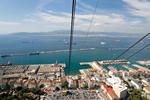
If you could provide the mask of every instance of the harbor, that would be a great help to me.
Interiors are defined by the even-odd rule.
[[[135,70],[127,65],[123,65],[121,66],[125,68],[129,70],[127,71],[131,71]]]
[[[103,70],[106,72],[110,70],[110,67],[111,67],[111,70],[113,68],[113,69],[119,70],[119,69],[117,69],[117,67],[114,66],[112,67],[112,66],[108,66],[108,65],[113,65],[113,64],[130,64],[130,62],[126,60],[103,60],[104,61],[80,62],[80,65],[89,65],[90,67],[92,67],[92,68],[96,68],[96,69]],[[133,70],[131,68],[127,68],[127,69]],[[104,66],[108,66],[108,67],[104,67]],[[102,68],[100,69],[100,68]],[[115,68],[114,68],[115,67]]]
[[[140,65],[134,64],[131,65],[135,67],[136,67],[136,68],[145,70],[149,70],[149,69]]]
[[[141,65],[150,66],[150,60],[145,60],[147,61],[137,61],[137,63]]]
[[[45,54],[58,53],[65,52],[69,52],[69,50],[67,49],[65,50],[61,50],[47,51],[40,51],[25,53],[16,53],[10,54],[12,53],[8,54],[0,54],[1,59],[2,58],[5,58],[15,56],[32,56],[37,55],[37,56],[41,54]],[[82,48],[78,49],[74,49],[71,51],[84,51],[95,50],[95,48]]]
[[[40,76],[51,77],[49,76],[54,77],[58,77],[62,76],[60,77],[64,76],[64,69],[66,65],[64,64],[60,64],[62,63],[58,64],[57,63],[55,64],[45,64],[29,65],[19,65],[3,66],[4,65],[0,66],[0,70],[2,78],[7,79],[15,77],[19,77],[26,76],[28,77],[33,76],[35,77]]]

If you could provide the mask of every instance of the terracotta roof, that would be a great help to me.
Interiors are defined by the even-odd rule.
[[[103,85],[107,92],[107,94],[109,94],[112,98],[116,99],[114,98],[118,98],[113,89],[113,88],[104,83],[100,85]]]
[[[145,87],[142,89],[146,92],[150,92],[150,87]]]

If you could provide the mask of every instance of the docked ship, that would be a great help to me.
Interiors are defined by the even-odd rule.
[[[33,52],[28,54],[31,56],[34,55],[39,55],[41,53],[37,52]]]
[[[1,55],[1,59],[2,58],[10,57],[12,55]]]

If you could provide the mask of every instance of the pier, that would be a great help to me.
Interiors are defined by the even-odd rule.
[[[132,64],[132,66],[137,67],[135,68],[143,69],[148,71],[149,69],[142,66],[136,64]]]
[[[37,56],[41,54],[46,54],[55,53],[68,52],[69,52],[69,49],[65,49],[67,50],[61,50],[47,51],[38,51],[34,52],[22,53],[14,53],[10,54],[12,53],[6,54],[0,54],[1,59],[2,58],[5,58],[15,56],[32,56],[37,55]],[[74,49],[71,51],[82,51],[95,50],[95,48],[82,48],[78,49]]]
[[[129,70],[130,71],[134,70],[136,69],[130,68],[130,67],[126,65],[123,65],[121,66]]]
[[[80,65],[88,65],[97,70],[101,72],[103,71],[107,71],[96,61],[91,61],[93,62],[81,62]]]
[[[141,65],[150,66],[150,60],[145,60],[147,61],[137,61],[137,63]]]
[[[81,62],[80,65],[90,65],[94,62],[98,62],[101,66],[101,63],[103,65],[116,64],[130,64],[130,62],[126,60],[102,60],[104,61],[100,61],[86,62]]]
[[[105,60],[103,61],[99,61],[85,62],[80,62],[80,65],[87,65],[91,66],[91,67],[96,69],[100,71],[103,71],[107,72],[107,70],[100,65],[105,65],[118,64],[129,64],[130,62],[126,60]],[[127,68],[129,70],[134,70],[132,68],[124,67]]]
[[[116,71],[118,70],[114,67],[116,66],[111,66],[107,69],[111,70]]]
[[[91,65],[92,62],[80,62],[80,65]]]
[[[114,64],[129,64],[131,63],[127,60],[105,60],[103,61],[98,61],[100,65],[101,64],[105,65]]]

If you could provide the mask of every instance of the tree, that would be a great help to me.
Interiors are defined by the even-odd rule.
[[[21,99],[26,100],[39,100],[40,96],[40,95],[44,95],[46,93],[40,90],[42,89],[38,88],[31,88],[31,89],[23,87],[19,87],[15,88],[10,86],[12,85],[7,84],[3,86],[4,87],[0,89],[4,90],[0,93],[0,100],[17,100]],[[14,89],[15,91],[12,90]],[[12,92],[13,91],[13,94]]]
[[[62,80],[62,84],[61,87],[64,88],[68,88],[68,84],[70,84],[66,81],[68,80],[64,80],[63,82]]]
[[[6,83],[5,87],[3,88],[6,90],[10,90],[11,86],[10,85]]]
[[[40,88],[44,88],[45,86],[46,85],[42,84],[38,87]]]
[[[46,93],[40,90],[42,89],[38,88],[31,88],[31,92],[34,94],[39,95],[44,95]]]
[[[140,90],[133,89],[132,93],[131,94],[128,98],[128,100],[148,100],[144,97],[142,97],[142,94]]]
[[[23,88],[21,86],[17,86],[19,87],[16,87],[16,91],[21,91]]]
[[[56,86],[55,91],[59,91],[60,89],[61,88],[57,87]]]
[[[89,84],[85,83],[82,88],[84,89],[88,89],[88,85]]]

